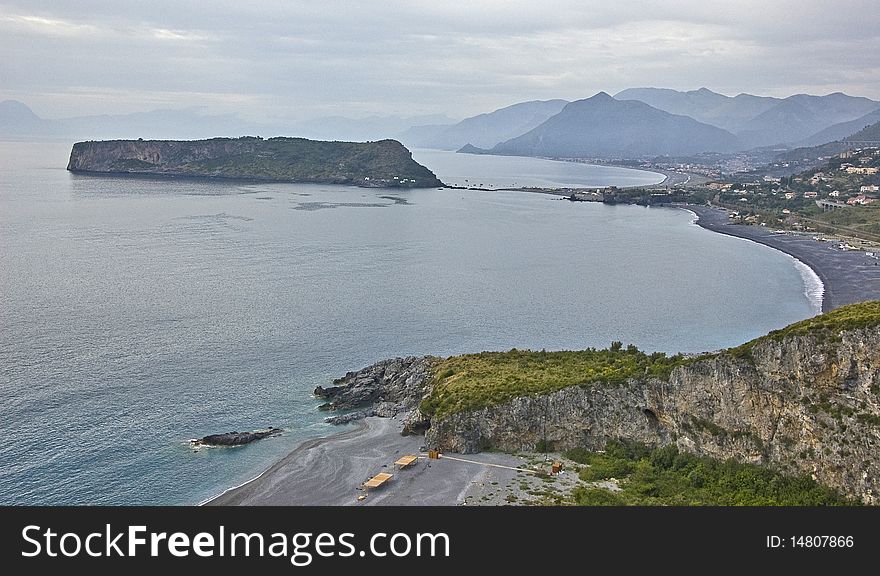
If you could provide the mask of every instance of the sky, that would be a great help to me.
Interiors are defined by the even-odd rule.
[[[390,0],[372,1],[216,0],[197,2],[182,0],[14,0],[0,0],[0,98],[21,100],[44,118],[188,108],[212,114],[234,114],[251,121],[301,120],[332,115],[355,117],[442,114],[458,119],[526,100],[560,98],[572,100],[643,85],[687,90],[704,87],[733,96],[741,92],[782,97],[797,93],[825,94],[838,91],[880,100],[880,10],[876,0],[726,1],[689,0],[628,2],[481,0]]]

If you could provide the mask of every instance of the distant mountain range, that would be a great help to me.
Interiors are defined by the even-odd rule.
[[[431,123],[450,125],[456,121],[443,115],[432,115],[409,117],[388,117],[348,118],[340,116],[325,117],[294,123],[279,122],[274,124],[247,122],[234,115],[206,115],[194,110],[163,110],[117,115],[97,115],[58,119],[45,119],[38,116],[24,103],[12,100],[0,102],[0,138],[58,138],[78,140],[124,139],[129,138],[162,139],[197,139],[217,137],[236,137],[244,135],[288,135],[328,141],[377,141],[394,137],[415,125]]]
[[[686,115],[702,122],[723,128],[735,134],[745,148],[772,146],[799,146],[825,143],[851,134],[843,125],[880,110],[880,103],[866,98],[848,96],[838,92],[824,96],[796,95],[782,99],[741,94],[735,97],[725,96],[704,88],[686,92],[653,88],[636,88],[622,91],[614,96],[620,100],[637,100],[669,113]],[[815,142],[822,132],[837,126],[828,134],[834,136],[823,142]]]
[[[447,127],[453,124],[455,120],[443,115],[424,115],[409,117],[390,116],[386,117],[374,116],[356,119],[339,116],[323,117],[291,124],[286,128],[287,133],[306,138],[326,140],[351,141],[373,141],[390,138],[396,138],[403,141],[402,135],[417,126]]]
[[[409,146],[479,153],[622,159],[746,151],[758,148],[786,150],[815,147],[845,138],[880,121],[880,102],[866,98],[849,96],[839,92],[823,96],[801,94],[779,98],[740,94],[731,98],[705,88],[689,91],[655,88],[631,88],[611,96],[603,92],[592,97],[570,102],[561,99],[523,102],[456,122],[444,115],[371,117],[357,119],[335,116],[278,125],[248,123],[233,115],[211,116],[192,110],[160,110],[136,114],[92,116],[54,120],[42,119],[21,102],[11,101],[0,102],[0,138],[73,138],[81,140],[119,138],[193,139],[221,136],[260,135],[283,135],[325,140],[358,141],[396,139]]]
[[[488,148],[525,133],[541,124],[561,111],[569,102],[557,99],[545,101],[530,101],[512,105],[492,112],[471,117],[451,126],[416,126],[398,136],[403,143],[411,147],[417,147],[456,150],[467,144],[481,148]]]
[[[160,110],[118,115],[98,115],[56,119],[45,119],[38,116],[25,104],[14,100],[0,101],[0,137],[11,138],[37,138],[96,139],[137,137],[146,138],[185,138],[190,139],[220,136],[239,136],[245,134],[257,134],[257,126],[246,122],[233,115],[204,115],[192,110]]]
[[[706,151],[731,152],[741,147],[737,137],[725,130],[696,120],[690,117],[668,113],[638,101],[616,100],[603,91],[593,97],[569,103],[557,114],[525,134],[494,146],[489,153],[535,156],[560,156],[633,158],[648,155],[688,155]]]

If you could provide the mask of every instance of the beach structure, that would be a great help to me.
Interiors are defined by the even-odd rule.
[[[368,480],[363,484],[364,488],[370,489],[373,488],[378,488],[384,484],[394,476],[392,474],[383,472],[378,474],[374,476]]]
[[[395,465],[397,465],[401,470],[409,467],[415,463],[418,459],[418,457],[414,455],[407,455],[402,457],[395,461]]]

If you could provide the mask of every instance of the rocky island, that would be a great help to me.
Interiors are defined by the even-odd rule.
[[[371,187],[419,188],[441,186],[442,182],[427,168],[414,161],[409,150],[393,139],[370,142],[332,142],[280,137],[265,139],[258,137],[242,137],[187,141],[157,140],[120,140],[79,142],[73,145],[67,169],[72,172],[95,174],[123,174],[180,177],[201,177],[286,182],[337,184]]]

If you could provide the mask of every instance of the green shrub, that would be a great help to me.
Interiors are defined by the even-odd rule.
[[[613,492],[605,489],[579,487],[575,489],[573,496],[576,504],[583,506],[618,506],[625,505],[626,501]]]
[[[832,489],[821,485],[806,476],[787,476],[769,467],[738,463],[732,460],[722,461],[681,452],[673,445],[653,449],[638,443],[626,442],[609,442],[604,452],[593,452],[583,449],[566,451],[565,456],[577,462],[589,465],[580,471],[580,478],[589,483],[614,477],[622,490],[614,493],[594,486],[578,488],[572,495],[576,503],[586,505],[743,505],[754,506],[777,505],[802,506],[833,505],[855,505],[859,503],[845,498]]]

